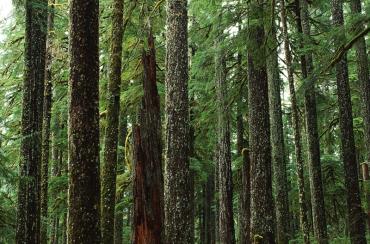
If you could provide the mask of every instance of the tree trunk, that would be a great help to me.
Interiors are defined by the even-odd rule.
[[[99,7],[98,0],[72,0],[70,6],[70,18],[71,22],[70,31],[70,80],[69,84],[70,88],[69,129],[69,170],[68,225],[68,243],[87,243],[91,244],[96,243],[100,243],[101,238],[100,229],[100,191],[99,168],[99,64],[98,46],[99,38],[98,32],[99,28]]]
[[[21,143],[19,173],[18,200],[16,236],[16,243],[40,243],[40,205],[41,185],[40,187],[41,173],[42,127],[43,109],[43,100],[45,69],[46,39],[47,27],[47,0],[40,0],[37,6],[30,0],[25,0],[25,7],[26,13],[25,20],[26,24],[25,29],[25,66],[23,86],[22,116],[21,121],[21,134],[22,138]]]
[[[122,236],[123,226],[123,209],[121,208],[115,212],[115,232],[114,243],[117,244],[122,244],[123,240]],[[127,134],[127,117],[124,110],[121,108],[119,131],[118,145],[122,148],[126,147],[125,146],[125,142]],[[117,169],[120,170],[125,171],[124,166],[125,156],[124,149],[120,150],[119,149],[118,156]],[[115,203],[116,201],[116,205],[122,202],[124,197],[124,192],[125,191],[121,190],[117,192]]]
[[[230,114],[227,102],[226,66],[225,55],[218,41],[216,44],[215,73],[217,98],[218,102],[218,147],[219,145],[218,168],[219,200],[219,227],[220,243],[225,244],[235,244],[233,212],[233,187],[232,182],[231,159],[230,136]]]
[[[308,84],[304,93],[304,103],[306,115],[306,122],[308,145],[308,156],[309,154],[308,162],[310,178],[311,200],[313,225],[316,241],[321,244],[325,244],[328,243],[324,198],[321,173],[320,150],[317,121],[316,100],[316,95],[314,83],[313,81],[306,81]],[[310,27],[307,0],[300,0],[299,4],[300,10],[301,28],[302,32],[306,38],[310,38]],[[309,78],[313,71],[313,64],[312,53],[307,53],[301,58],[301,62],[303,79]],[[301,44],[305,46],[305,43]]]
[[[48,240],[47,230],[48,222],[48,177],[49,159],[50,155],[49,151],[50,139],[50,125],[51,119],[52,97],[52,54],[52,44],[54,36],[53,34],[54,30],[54,6],[55,0],[51,0],[49,9],[48,18],[48,33],[46,50],[45,71],[45,84],[44,91],[43,114],[42,143],[41,173],[41,225],[40,240],[41,244],[46,244]]]
[[[187,1],[167,0],[167,18],[166,53],[166,126],[166,144],[165,157],[166,161],[165,180],[165,221],[166,243],[171,244],[191,244],[191,222],[190,185],[190,178],[188,146],[189,138],[189,116],[187,83],[188,79],[188,38],[187,26],[188,22],[187,7]]]
[[[134,184],[134,229],[133,244],[145,244],[147,243],[158,244],[162,244],[164,236],[162,232],[164,215],[163,198],[163,189],[161,132],[160,109],[160,101],[157,89],[156,80],[156,63],[154,41],[152,34],[150,32],[148,40],[149,49],[148,53],[144,51],[142,58],[144,73],[143,81],[144,95],[139,115],[139,125],[134,126],[134,163],[135,167]]]
[[[102,192],[102,207],[101,220],[102,244],[112,244],[114,241],[114,224],[116,191],[117,152],[118,138],[119,132],[118,130],[119,124],[121,80],[122,58],[123,23],[123,0],[114,0],[113,3],[112,30],[111,36],[112,38],[110,52],[110,63],[108,89],[107,116],[107,124],[105,134],[105,138],[104,157],[101,188]]]
[[[275,189],[276,193],[275,202],[277,239],[277,243],[282,244],[288,243],[290,238],[290,231],[289,206],[287,182],[287,174],[284,141],[284,137],[282,115],[281,100],[280,93],[281,83],[279,73],[277,46],[276,31],[276,26],[272,25],[272,33],[270,37],[270,46],[271,44],[270,53],[271,53],[268,58],[268,73],[269,95],[270,118],[272,153],[272,157],[274,170]]]
[[[214,172],[211,172],[208,176],[207,181],[205,187],[204,198],[205,196],[205,205],[204,209],[205,213],[204,223],[205,227],[205,244],[215,244],[215,213],[212,206],[213,206],[214,202]]]
[[[348,72],[347,55],[344,55],[336,65],[336,71],[337,89],[339,109],[339,117],[341,136],[341,141],[342,157],[344,162],[345,172],[345,184],[347,192],[347,204],[349,223],[349,232],[352,243],[360,244],[367,243],[365,235],[366,231],[361,204],[358,171],[358,166],[356,156],[356,152],[353,129],[353,125],[352,108]],[[332,22],[335,27],[344,27],[343,4],[342,0],[332,0]],[[334,37],[334,42],[335,48],[340,47],[346,37],[342,32]]]
[[[219,243],[220,242],[219,227],[219,197],[220,199],[219,192],[219,177],[217,177],[219,174],[219,167],[218,162],[219,152],[218,154],[219,148],[217,143],[216,146],[214,156],[214,162],[215,166],[214,171],[214,177],[215,197],[215,214],[214,218],[215,224],[215,243]]]
[[[365,38],[361,37],[354,45],[356,51],[357,71],[358,79],[361,84],[362,95],[361,93],[362,103],[362,109],[364,124],[364,129],[365,161],[370,162],[370,78],[368,58],[366,45]],[[352,14],[356,16],[362,14],[361,7],[361,0],[351,0],[351,6]],[[366,200],[368,220],[368,227],[370,231],[370,196],[366,196]],[[356,31],[359,32],[365,27],[361,24],[362,25],[356,25]]]
[[[292,63],[292,56],[290,48],[289,36],[288,35],[287,18],[285,6],[285,0],[281,0],[280,3],[281,8],[280,13],[282,24],[282,30],[283,34],[284,46],[285,59],[287,70],[291,104],[292,114],[292,119],[294,138],[295,151],[296,157],[298,189],[299,195],[300,217],[300,223],[305,243],[309,243],[309,225],[307,215],[308,210],[306,203],[306,198],[304,178],[304,164],[301,139],[300,122],[299,114],[296,95],[295,91],[294,76],[294,69]]]
[[[253,48],[248,54],[248,75],[249,87],[248,91],[249,121],[249,132],[250,148],[251,168],[250,172],[251,180],[251,238],[254,243],[275,243],[274,230],[274,216],[272,192],[270,131],[269,114],[268,87],[266,64],[266,60],[259,57],[265,57],[265,48],[263,44],[265,39],[264,26],[263,27],[264,5],[265,1],[257,0],[249,3],[250,14],[248,20],[254,24],[249,26],[248,41]]]
[[[250,161],[248,145],[248,141],[244,137],[244,132],[248,130],[248,127],[245,131],[242,111],[242,104],[243,100],[248,92],[243,91],[239,96],[237,103],[237,116],[236,120],[237,126],[237,150],[239,154],[243,157],[243,164],[240,172],[241,174],[241,187],[239,195],[239,243],[243,244],[249,242],[250,238]],[[238,60],[238,64],[239,68],[238,73],[240,80],[242,79],[241,68],[241,55],[239,55]],[[248,101],[248,99],[245,100]]]

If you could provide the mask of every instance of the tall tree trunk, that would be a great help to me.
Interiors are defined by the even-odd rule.
[[[217,143],[215,148],[214,159],[215,168],[214,169],[214,177],[215,197],[215,214],[214,218],[215,224],[215,243],[219,243],[220,241],[219,228],[220,230],[219,223],[219,197],[220,199],[219,192],[219,178],[218,176],[219,172],[219,168],[218,159],[219,155],[218,151],[219,151],[218,143]]]
[[[189,116],[188,93],[188,38],[187,23],[188,25],[187,1],[167,0],[167,17],[166,52],[166,135],[166,144],[165,157],[166,161],[165,180],[165,224],[166,242],[170,244],[179,243],[187,243],[191,244],[191,217],[190,190],[189,149],[188,145],[189,137]]]
[[[368,58],[366,45],[365,38],[361,37],[355,44],[357,66],[357,70],[358,80],[360,81],[361,85],[362,94],[361,94],[363,110],[362,109],[364,124],[364,137],[365,153],[365,157],[366,161],[370,163],[370,78]],[[362,13],[361,8],[361,0],[351,0],[351,9],[353,15],[358,15]],[[367,200],[366,205],[367,205],[368,225],[370,231],[370,202]],[[359,32],[365,27],[361,24],[360,26],[356,24],[356,31]],[[366,197],[370,200],[370,195]]]
[[[219,40],[218,40],[216,44],[215,73],[218,109],[218,139],[219,153],[217,164],[218,162],[218,174],[219,194],[219,227],[220,243],[225,244],[235,244],[233,212],[233,189],[232,182],[231,159],[230,136],[230,113],[227,102],[227,90],[226,77],[227,79],[225,54]]]
[[[122,236],[123,226],[123,208],[119,208],[115,213],[115,231],[114,244],[122,244],[123,240]],[[119,130],[118,135],[119,133],[118,143],[119,147],[124,148],[125,146],[125,142],[127,134],[127,117],[124,110],[121,107],[120,121],[119,126]],[[120,170],[125,171],[124,166],[125,156],[124,149],[120,150],[119,149],[118,156],[117,169]],[[124,196],[124,192],[125,191],[121,190],[117,192],[115,203],[116,201],[116,205],[123,201]]]
[[[248,141],[244,137],[244,132],[249,129],[245,130],[244,126],[242,106],[243,98],[246,98],[247,92],[243,91],[239,96],[237,103],[237,116],[236,120],[237,126],[237,148],[238,152],[243,158],[243,164],[241,170],[241,187],[239,195],[239,243],[243,244],[249,242],[250,238],[250,161],[248,145]],[[239,68],[238,73],[241,81],[242,78],[241,63],[242,59],[240,54],[238,60],[238,64]],[[248,99],[245,100],[248,101]],[[248,106],[245,107],[248,108]]]
[[[272,190],[270,129],[269,116],[268,86],[266,64],[266,60],[259,57],[265,57],[265,46],[263,45],[265,38],[264,28],[263,24],[264,8],[265,1],[261,0],[257,0],[249,2],[249,11],[250,9],[249,22],[254,23],[249,26],[248,41],[252,47],[248,54],[248,75],[249,87],[248,91],[249,121],[249,131],[251,167],[250,175],[251,177],[251,238],[256,243],[275,243],[274,230],[274,216]]]
[[[215,214],[214,210],[212,206],[214,203],[214,186],[215,180],[214,182],[215,175],[214,177],[214,172],[212,172],[207,176],[207,181],[204,188],[204,207],[203,205],[204,213],[204,224],[205,234],[204,239],[205,237],[204,243],[207,244],[215,244]]]
[[[308,84],[304,93],[304,103],[306,115],[306,122],[308,145],[308,153],[309,157],[308,162],[310,177],[311,200],[313,225],[315,237],[318,243],[323,244],[328,243],[324,198],[321,173],[320,150],[317,121],[316,100],[316,95],[314,81],[306,81]],[[301,27],[302,32],[308,39],[310,36],[310,28],[308,8],[308,4],[307,0],[299,0]],[[307,53],[301,58],[301,62],[303,79],[307,79],[312,75],[313,69],[313,62],[312,53]],[[305,45],[306,43],[301,44]]]
[[[280,13],[282,24],[282,30],[283,34],[284,46],[285,59],[287,70],[291,104],[292,114],[292,119],[294,138],[295,149],[297,170],[297,176],[299,197],[300,215],[300,223],[305,243],[309,243],[309,225],[307,215],[308,210],[306,203],[306,198],[304,178],[304,164],[301,139],[300,122],[299,114],[296,95],[295,91],[294,76],[294,69],[292,63],[292,56],[290,46],[287,23],[287,18],[285,6],[285,0],[280,0]]]
[[[287,173],[285,153],[282,113],[281,100],[280,94],[281,82],[279,72],[277,47],[276,30],[275,24],[271,27],[270,46],[271,44],[270,53],[271,53],[268,58],[268,73],[269,95],[270,119],[271,134],[272,156],[274,171],[275,189],[276,193],[275,202],[277,239],[277,243],[282,244],[288,243],[290,238],[290,231],[289,204],[287,182]],[[275,5],[271,7],[275,9]]]
[[[347,192],[347,204],[349,223],[349,232],[352,243],[360,244],[367,243],[365,235],[366,234],[365,225],[361,203],[359,186],[358,167],[356,156],[356,152],[353,129],[353,125],[352,108],[350,91],[348,71],[347,57],[345,53],[336,65],[336,71],[337,89],[339,109],[339,117],[341,136],[341,141],[342,157],[344,162],[345,172],[345,184]],[[332,22],[335,27],[344,27],[343,4],[342,0],[332,0]],[[334,42],[335,48],[339,48],[342,44],[346,36],[342,32],[334,37]]]
[[[135,162],[134,189],[134,229],[133,244],[144,244],[148,243],[159,244],[163,243],[164,237],[162,232],[164,215],[163,198],[163,189],[161,132],[160,107],[160,101],[157,89],[156,80],[156,63],[154,41],[152,34],[150,32],[148,40],[149,50],[143,53],[142,60],[144,72],[143,83],[144,91],[144,95],[139,115],[139,125],[134,126],[134,158]]]
[[[47,27],[47,0],[40,0],[37,6],[30,0],[26,0],[25,3],[26,14],[25,19],[26,24],[25,31],[25,66],[23,86],[22,116],[21,121],[21,132],[22,138],[21,143],[19,173],[20,178],[19,182],[18,195],[16,238],[16,243],[40,243],[40,196],[41,188],[40,184],[41,174],[42,127],[43,109],[43,100],[45,69],[46,39]]]
[[[42,140],[42,147],[41,170],[41,215],[40,244],[46,244],[48,240],[47,230],[48,222],[48,180],[49,174],[48,170],[49,166],[49,159],[50,155],[49,151],[50,139],[50,125],[51,119],[52,97],[52,72],[51,68],[52,64],[52,46],[54,35],[53,36],[54,28],[54,6],[55,0],[51,0],[49,9],[48,18],[48,33],[46,50],[45,71],[44,101],[43,104],[43,117]]]
[[[58,135],[59,135],[61,128],[62,130],[60,119],[60,114],[58,111],[52,118],[52,126],[53,130],[51,135],[52,141],[52,151],[51,155],[52,163],[52,173],[51,171],[52,178],[57,177],[59,177],[61,174],[62,165],[63,161],[63,155],[62,151],[58,142],[60,139]],[[52,223],[50,237],[50,243],[53,244],[58,244],[58,240],[59,228],[60,219],[57,213],[52,215]],[[50,197],[56,197],[55,195],[51,195]]]
[[[98,0],[72,0],[70,7],[70,53],[71,57],[70,66],[70,85],[69,132],[69,186],[68,209],[68,243],[100,243],[101,239],[100,228],[100,201],[99,156],[99,59],[98,51],[99,35],[99,5]]]
[[[114,241],[114,224],[116,192],[116,180],[117,160],[118,130],[119,124],[121,80],[122,58],[123,23],[123,0],[113,0],[112,32],[111,35],[112,38],[110,52],[110,63],[108,89],[107,116],[107,125],[105,133],[105,138],[104,157],[101,188],[102,192],[102,209],[101,218],[102,244],[112,244]]]

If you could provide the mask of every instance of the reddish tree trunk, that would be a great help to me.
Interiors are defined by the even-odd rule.
[[[144,75],[143,79],[144,95],[140,112],[139,125],[134,125],[134,156],[135,166],[134,189],[134,232],[133,243],[138,244],[159,244],[163,243],[163,235],[162,231],[164,215],[163,200],[163,182],[161,153],[162,149],[161,142],[160,102],[156,84],[156,70],[154,41],[151,33],[148,39],[149,48],[149,52],[143,54],[142,60],[144,68]]]

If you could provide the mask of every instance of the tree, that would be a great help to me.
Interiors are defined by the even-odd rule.
[[[251,239],[257,243],[275,243],[274,228],[274,218],[272,190],[271,153],[270,132],[268,90],[266,60],[257,58],[266,56],[264,44],[265,35],[263,19],[264,13],[264,5],[265,1],[256,0],[250,2],[248,8],[250,10],[248,40],[250,47],[248,55],[248,78],[249,86],[248,95],[249,117],[249,133],[250,147],[251,169],[250,173],[251,179]]]
[[[26,0],[25,3],[26,14],[25,19],[26,24],[25,33],[25,49],[24,56],[25,64],[23,86],[22,117],[21,120],[21,134],[22,138],[21,143],[19,173],[18,199],[17,214],[16,243],[40,243],[40,224],[41,170],[42,131],[43,107],[43,100],[45,69],[46,39],[47,27],[47,0],[41,0],[36,4],[30,0]]]
[[[289,222],[290,218],[289,215],[289,211],[288,188],[286,163],[284,143],[284,136],[282,115],[281,98],[280,92],[281,82],[279,73],[278,54],[277,47],[276,28],[275,24],[270,27],[272,28],[270,37],[270,46],[269,50],[270,54],[267,59],[269,99],[271,134],[272,156],[273,164],[276,196],[275,203],[277,239],[277,243],[288,243],[290,237]],[[275,6],[272,7],[275,12]]]
[[[99,166],[99,91],[98,83],[99,81],[99,57],[98,53],[99,39],[98,31],[99,29],[99,7],[98,0],[72,0],[70,7],[70,18],[71,22],[70,33],[70,79],[69,84],[70,88],[69,113],[69,184],[68,219],[68,243],[100,243],[100,191]]]
[[[162,244],[164,239],[163,226],[164,215],[163,194],[162,157],[160,107],[160,101],[157,89],[155,48],[152,34],[150,31],[148,39],[148,51],[143,51],[142,61],[144,72],[143,81],[144,95],[139,115],[139,125],[134,126],[134,161],[135,166],[134,187],[134,224],[133,243],[141,244],[145,243]]]
[[[367,51],[366,43],[364,37],[361,37],[354,45],[356,51],[357,71],[358,80],[360,81],[361,85],[362,95],[361,93],[362,103],[362,109],[364,129],[364,140],[365,150],[367,154],[365,158],[367,162],[370,162],[370,88],[369,67]],[[351,0],[351,11],[354,16],[358,15],[362,13],[361,6],[361,0]],[[367,199],[368,217],[368,227],[370,231],[370,201]],[[360,32],[364,28],[364,24],[356,25],[356,32]]]
[[[303,233],[305,243],[309,243],[309,225],[307,215],[308,210],[306,205],[304,173],[304,162],[303,158],[301,137],[300,124],[299,114],[295,89],[294,78],[294,69],[292,63],[292,56],[290,48],[290,42],[288,33],[287,18],[285,4],[285,0],[280,0],[281,9],[280,13],[282,25],[283,40],[284,44],[285,61],[287,69],[290,96],[292,115],[291,113],[294,135],[294,140],[296,161],[297,169],[296,169],[298,185],[299,196],[300,214],[300,221],[301,229]]]
[[[231,157],[230,134],[230,114],[227,102],[227,85],[226,80],[227,76],[226,69],[225,52],[220,44],[222,36],[220,32],[215,44],[216,53],[215,62],[215,72],[216,88],[218,108],[218,143],[218,162],[217,160],[218,168],[218,176],[219,204],[219,233],[220,243],[229,244],[235,243],[233,211],[232,201],[233,201],[232,173],[231,168]]]
[[[120,106],[121,79],[122,61],[123,20],[123,0],[114,0],[113,4],[112,27],[110,55],[110,65],[108,91],[107,118],[107,125],[105,135],[104,157],[101,188],[102,192],[102,208],[101,219],[102,243],[109,244],[114,243],[114,234],[115,230],[114,225],[116,190],[117,153],[119,120]]]
[[[238,95],[237,106],[236,128],[237,132],[237,148],[238,152],[242,157],[243,163],[240,171],[241,177],[241,188],[239,194],[239,243],[247,243],[250,239],[250,174],[250,161],[248,139],[244,139],[244,132],[248,133],[248,128],[244,129],[244,124],[242,111],[243,97],[248,104],[247,96],[248,92],[242,91],[242,93]],[[242,56],[238,54],[238,79],[242,80],[242,69],[241,71]]]
[[[356,155],[356,150],[353,129],[353,125],[352,108],[350,91],[347,58],[345,54],[336,65],[336,76],[339,112],[339,117],[341,136],[341,147],[345,170],[345,184],[347,192],[347,204],[349,223],[349,232],[351,240],[351,243],[367,243],[365,235],[366,232],[365,225],[361,203],[358,179],[358,167]],[[332,0],[332,22],[335,27],[343,27],[344,23],[343,10],[343,4],[342,0]],[[336,48],[340,46],[345,38],[345,36],[342,32],[336,34],[334,38],[334,44]]]
[[[48,209],[48,177],[49,159],[50,155],[49,151],[50,145],[50,127],[51,119],[52,97],[52,72],[51,68],[52,62],[52,43],[54,28],[54,5],[55,1],[51,0],[49,9],[48,18],[48,33],[46,50],[45,73],[44,97],[43,108],[43,117],[42,140],[42,147],[41,170],[41,227],[40,240],[42,244],[47,244],[47,231]]]
[[[189,116],[187,83],[188,81],[188,36],[187,27],[188,21],[186,0],[167,0],[167,23],[166,46],[166,85],[165,89],[166,95],[165,109],[166,117],[166,130],[165,157],[166,163],[165,168],[165,234],[167,243],[190,243],[188,238],[191,238],[191,224],[190,193],[189,185],[190,176],[188,151],[189,131]]]
[[[320,144],[318,130],[316,104],[316,93],[314,83],[310,81],[304,91],[304,103],[306,119],[306,124],[308,148],[308,160],[311,195],[312,215],[314,232],[316,240],[320,243],[324,244],[328,242],[325,212],[324,196],[323,192],[320,157]],[[310,26],[308,8],[308,0],[299,0],[298,8],[300,9],[300,26],[298,26],[299,32],[303,33],[306,39],[310,37]],[[312,53],[307,53],[301,57],[301,66],[303,79],[307,79],[309,75],[312,75],[313,71],[313,62]],[[308,46],[311,43],[303,42],[302,47]]]

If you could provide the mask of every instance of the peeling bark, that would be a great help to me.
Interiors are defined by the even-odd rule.
[[[135,166],[134,185],[134,221],[133,244],[159,244],[163,243],[163,225],[164,217],[162,159],[160,108],[160,101],[157,89],[156,80],[156,64],[154,42],[151,32],[148,39],[149,51],[143,53],[142,60],[144,71],[143,83],[144,91],[144,95],[139,115],[139,125],[134,126],[134,162]]]

